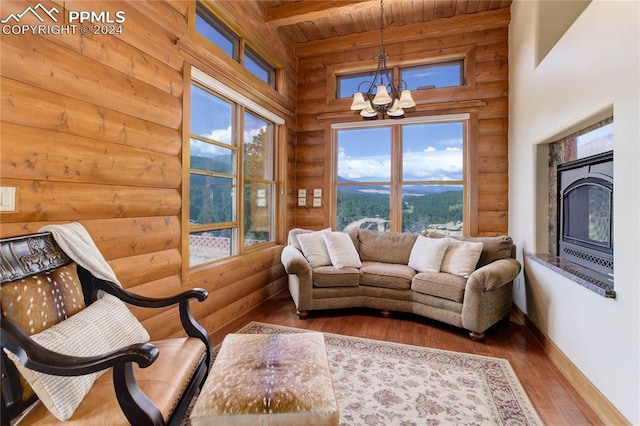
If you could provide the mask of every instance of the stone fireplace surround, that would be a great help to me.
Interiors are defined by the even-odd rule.
[[[563,259],[557,256],[558,250],[558,231],[557,222],[559,207],[558,201],[557,174],[557,166],[578,159],[577,138],[582,135],[613,122],[613,116],[555,142],[549,144],[548,197],[548,228],[549,236],[547,253],[526,253],[527,257],[549,268],[582,286],[608,298],[616,298],[612,277],[605,275]]]

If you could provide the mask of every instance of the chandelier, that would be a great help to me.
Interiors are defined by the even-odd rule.
[[[404,117],[404,112],[403,108],[410,108],[416,105],[406,84],[403,80],[394,83],[392,76],[392,72],[387,67],[386,61],[388,56],[384,47],[384,7],[383,0],[380,0],[380,52],[375,58],[377,61],[377,67],[372,81],[365,81],[361,82],[356,93],[353,96],[353,101],[350,109],[356,111],[360,111],[360,115],[365,119],[377,119],[379,113],[382,118],[385,114],[390,118],[400,118]],[[363,93],[360,89],[364,85],[368,85],[367,91]],[[383,84],[386,78],[388,85]]]

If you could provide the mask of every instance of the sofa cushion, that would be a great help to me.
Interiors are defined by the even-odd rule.
[[[322,233],[324,238],[329,256],[334,267],[338,268],[351,267],[359,268],[361,265],[361,260],[350,235],[343,232],[327,232]]]
[[[483,244],[479,242],[461,241],[449,238],[449,245],[445,253],[440,270],[446,272],[468,278],[473,272],[482,252]]]
[[[360,269],[360,284],[364,285],[387,288],[398,289],[410,289],[412,279],[415,275],[415,270],[406,265],[366,261],[362,265]]]
[[[359,280],[360,274],[357,268],[351,267],[338,268],[331,266],[322,266],[313,268],[313,287],[357,287],[359,284]]]
[[[441,272],[425,272],[416,274],[412,280],[411,289],[416,292],[424,294],[443,298],[462,303],[466,284],[466,279],[457,275]]]
[[[418,234],[406,233],[384,232],[379,232],[362,229],[360,229],[358,235],[360,243],[359,248],[360,257],[362,261],[368,261],[407,265],[409,260],[412,248],[417,238]]]
[[[412,249],[408,265],[409,266],[419,272],[439,272],[441,267],[442,262],[445,253],[449,245],[450,239],[439,239],[429,238],[419,235]]]
[[[512,238],[506,235],[491,237],[473,237],[453,236],[449,237],[462,241],[479,242],[483,242],[483,249],[475,269],[477,269],[490,263],[496,260],[511,258],[511,254],[513,247],[513,242]],[[426,232],[425,236],[432,238],[444,238],[448,236],[435,232]]]

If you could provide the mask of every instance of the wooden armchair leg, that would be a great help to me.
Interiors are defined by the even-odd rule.
[[[297,310],[296,312],[300,320],[301,319],[306,319],[308,316],[308,311],[304,310]]]

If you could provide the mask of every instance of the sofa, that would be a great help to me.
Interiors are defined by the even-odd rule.
[[[483,340],[485,331],[502,319],[507,318],[512,306],[512,284],[522,267],[515,257],[515,247],[510,236],[484,237],[448,236],[431,232],[422,234],[372,231],[360,228],[349,232],[335,232],[328,229],[317,231],[295,228],[289,232],[288,243],[282,251],[281,260],[288,275],[288,287],[300,318],[305,318],[310,311],[356,307],[379,309],[386,317],[393,311],[412,313],[468,330],[472,340]]]

